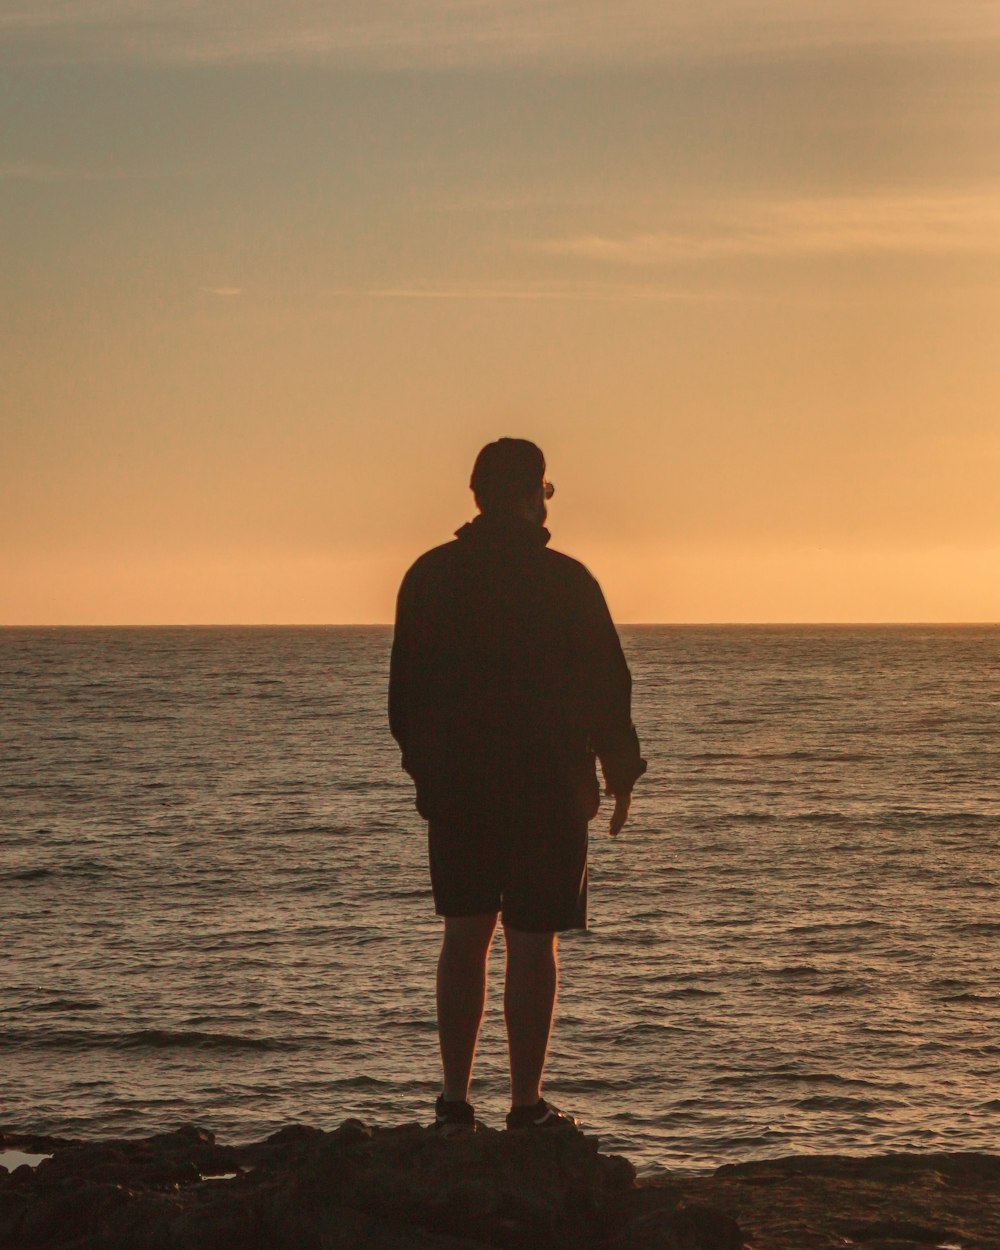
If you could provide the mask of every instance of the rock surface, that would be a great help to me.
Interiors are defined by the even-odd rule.
[[[594,1139],[481,1131],[462,1140],[443,1140],[434,1130],[413,1125],[377,1130],[350,1119],[332,1133],[295,1125],[257,1144],[220,1146],[209,1132],[189,1126],[142,1140],[71,1141],[0,1132],[0,1147],[54,1156],[38,1165],[0,1173],[0,1250],[458,1250],[742,1250],[823,1250],[858,1246],[866,1250],[1000,1250],[1000,1158],[977,1154],[794,1158],[722,1168],[712,1176],[664,1176],[640,1182],[626,1159],[598,1154]]]
[[[1000,1250],[1000,1157],[977,1153],[893,1154],[871,1157],[831,1156],[797,1157],[722,1167],[712,1177],[687,1180],[681,1190],[690,1201],[702,1195],[738,1220],[752,1250],[833,1250],[834,1246],[870,1250]]]

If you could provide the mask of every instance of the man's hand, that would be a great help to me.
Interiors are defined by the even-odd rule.
[[[631,793],[615,796],[615,807],[610,822],[609,832],[611,837],[616,838],[625,825],[629,815],[631,800]]]

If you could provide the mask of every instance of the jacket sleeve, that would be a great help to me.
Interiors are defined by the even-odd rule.
[[[641,757],[638,737],[631,715],[631,677],[617,631],[598,583],[588,575],[587,601],[584,616],[584,661],[588,672],[590,733],[592,746],[601,763],[607,793],[622,796],[630,793],[636,781],[647,770],[647,762]]]
[[[408,744],[412,742],[412,726],[417,695],[416,687],[419,667],[414,577],[412,569],[404,579],[397,598],[396,619],[391,651],[388,699],[389,729],[401,748],[403,768],[409,771]]]

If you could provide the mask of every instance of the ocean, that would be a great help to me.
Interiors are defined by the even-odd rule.
[[[607,837],[608,801],[591,831],[590,929],[561,939],[562,983],[546,1093],[643,1170],[699,1170],[738,1160],[802,1153],[996,1149],[1000,1122],[1000,629],[991,627],[648,627],[621,629],[635,684],[634,714],[649,767],[620,840]],[[427,889],[424,831],[384,717],[390,628],[7,629],[0,631],[0,911],[5,939],[0,1006],[0,1125],[28,1133],[140,1136],[192,1120],[231,1142],[254,1139],[295,1121],[330,1129],[349,1116],[384,1125],[427,1119],[439,1084],[432,984],[440,930]],[[500,1128],[508,1104],[501,1006],[503,944],[498,937],[473,1095],[481,1119]]]

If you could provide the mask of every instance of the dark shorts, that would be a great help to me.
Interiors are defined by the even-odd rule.
[[[431,820],[428,827],[431,876],[436,912],[445,917],[471,916],[501,912],[503,925],[525,932],[551,932],[587,928],[587,822],[576,815],[542,822],[537,815],[528,818],[451,820]]]

